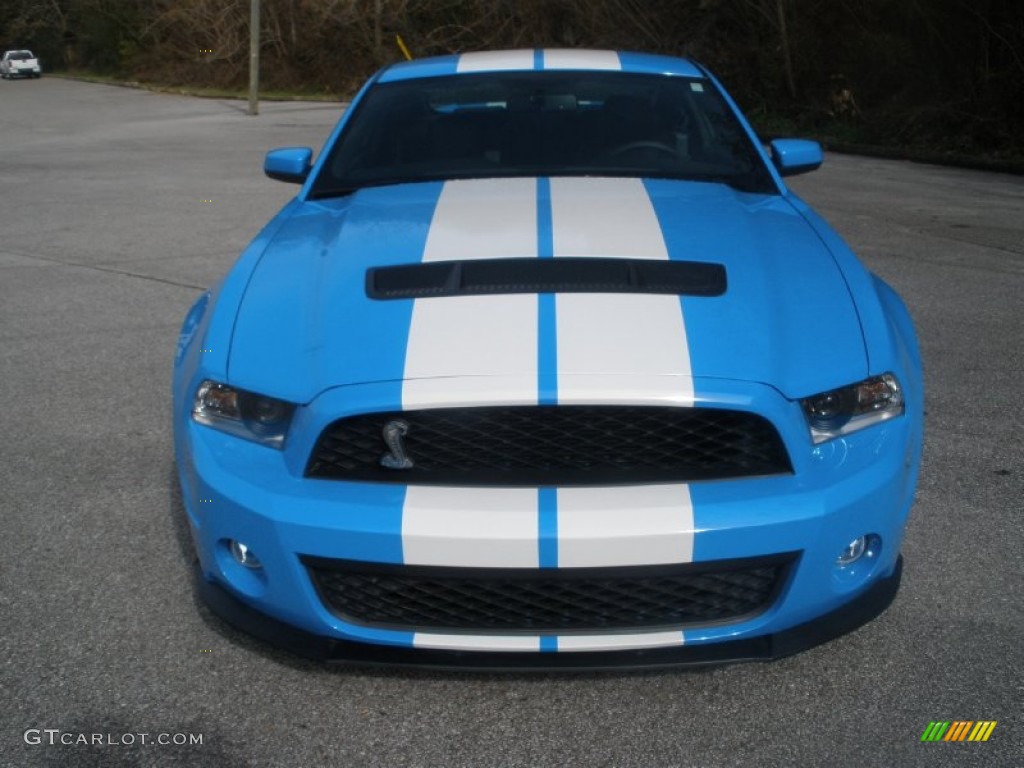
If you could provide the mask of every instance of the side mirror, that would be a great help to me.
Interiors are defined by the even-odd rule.
[[[290,147],[271,150],[266,155],[264,163],[264,172],[269,178],[285,182],[303,184],[312,167],[312,149],[305,147]]]
[[[792,176],[816,170],[820,167],[824,159],[821,147],[818,142],[799,139],[776,139],[770,143],[771,160],[781,176]]]

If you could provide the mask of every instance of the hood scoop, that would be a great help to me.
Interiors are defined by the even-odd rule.
[[[506,258],[432,262],[371,268],[366,271],[366,295],[372,299],[382,300],[498,294],[547,293],[616,293],[720,296],[726,292],[726,271],[722,264],[642,259],[602,258]]]

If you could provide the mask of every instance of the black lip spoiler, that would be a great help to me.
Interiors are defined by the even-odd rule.
[[[901,554],[891,575],[879,579],[857,597],[835,610],[808,622],[775,634],[718,643],[617,651],[567,652],[500,652],[436,650],[357,643],[313,634],[264,615],[239,600],[218,584],[203,577],[197,563],[195,571],[197,593],[207,606],[224,621],[266,642],[306,658],[327,663],[405,666],[440,669],[515,672],[541,671],[554,672],[645,669],[671,667],[689,668],[750,661],[772,661],[798,653],[846,634],[874,619],[890,605],[899,588],[903,562]]]

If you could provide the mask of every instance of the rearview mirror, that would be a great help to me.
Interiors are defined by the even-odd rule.
[[[809,172],[818,169],[823,161],[823,153],[819,142],[799,139],[776,139],[770,143],[771,159],[781,176],[791,176]]]
[[[313,151],[308,147],[290,147],[271,150],[266,155],[264,165],[264,172],[270,178],[281,181],[300,184],[304,182],[311,169]]]

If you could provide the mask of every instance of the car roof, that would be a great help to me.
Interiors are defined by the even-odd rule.
[[[426,58],[393,64],[381,72],[378,83],[475,72],[580,70],[585,71],[619,71],[703,78],[705,74],[696,64],[686,59],[652,54],[586,49],[518,49],[475,52]]]

